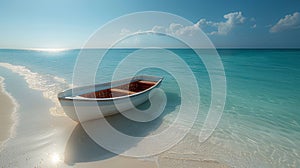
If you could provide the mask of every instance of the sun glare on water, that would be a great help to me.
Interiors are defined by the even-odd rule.
[[[54,164],[58,164],[61,160],[61,159],[58,153],[53,153],[51,156],[51,162]]]
[[[59,52],[67,50],[68,49],[62,48],[32,48],[34,49],[30,49],[33,50],[37,51],[50,52]]]

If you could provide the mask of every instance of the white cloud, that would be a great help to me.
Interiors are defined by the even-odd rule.
[[[254,29],[258,26],[255,24],[250,27],[253,29]]]
[[[229,13],[223,16],[227,20],[224,22],[219,22],[207,21],[206,19],[202,19],[197,22],[196,24],[200,27],[210,26],[218,28],[217,29],[217,31],[213,31],[207,34],[212,35],[227,35],[236,25],[244,23],[245,19],[246,19],[242,14],[242,12],[231,12],[233,13]]]
[[[157,25],[153,27],[152,30],[154,32],[158,32],[165,33],[166,28],[162,26],[157,26]]]
[[[192,36],[194,32],[199,30],[199,28],[196,24],[189,26],[184,26],[181,24],[176,23],[172,23],[168,26],[170,27],[156,26],[154,26],[151,31],[153,32],[160,33],[165,33],[177,36],[186,36],[184,35]]]
[[[270,32],[273,33],[279,32],[287,30],[295,29],[299,29],[300,27],[300,14],[299,12],[295,12],[294,14],[287,15],[283,18],[278,21],[274,26],[270,28]]]
[[[165,27],[157,25],[155,26],[150,30],[145,30],[147,31],[159,33],[165,33],[178,36],[193,36],[193,34],[197,31],[199,31],[199,28],[209,28],[216,29],[216,31],[212,31],[206,34],[211,35],[227,35],[236,25],[244,23],[246,18],[242,15],[242,12],[233,12],[225,15],[224,14],[224,18],[227,20],[224,22],[217,22],[209,21],[205,19],[201,19],[196,23],[194,25],[186,26],[176,23],[172,23],[168,26],[170,27]],[[119,34],[124,35],[132,33],[131,31],[126,29],[122,29],[121,33]]]
[[[184,26],[180,24],[178,24],[172,23],[167,30],[168,33],[180,36],[181,35],[185,35],[192,36],[195,30],[196,32],[199,28],[195,25],[189,26]]]

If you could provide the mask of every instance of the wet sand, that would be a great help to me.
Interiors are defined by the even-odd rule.
[[[4,84],[4,79],[0,77],[0,129],[0,147],[1,145],[1,144],[13,135],[14,120],[14,116],[13,116],[17,106],[15,102],[11,96],[4,90],[5,85]]]

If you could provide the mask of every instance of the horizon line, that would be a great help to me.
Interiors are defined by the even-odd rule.
[[[0,48],[0,50],[22,50],[39,51],[51,51],[55,52],[55,51],[59,52],[62,51],[75,50],[98,49],[143,49],[143,47],[135,47],[129,48],[131,47],[127,47],[109,48],[99,47],[97,48]],[[164,48],[145,48],[148,49],[214,49],[218,50],[225,49],[266,49],[264,50],[273,49],[300,49],[300,47],[263,47],[225,47],[207,48],[197,48],[173,47],[168,47]]]

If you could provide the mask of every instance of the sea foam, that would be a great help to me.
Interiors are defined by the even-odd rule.
[[[57,94],[61,91],[71,87],[71,85],[66,82],[65,79],[55,76],[47,74],[43,75],[38,73],[33,72],[25,67],[26,66],[13,65],[9,63],[6,63],[0,62],[0,66],[8,69],[15,73],[16,73],[23,77],[27,83],[29,88],[36,90],[42,91],[43,96],[47,99],[48,99],[54,103],[54,106],[49,109],[51,115],[56,116],[65,116],[65,114],[57,98]]]

